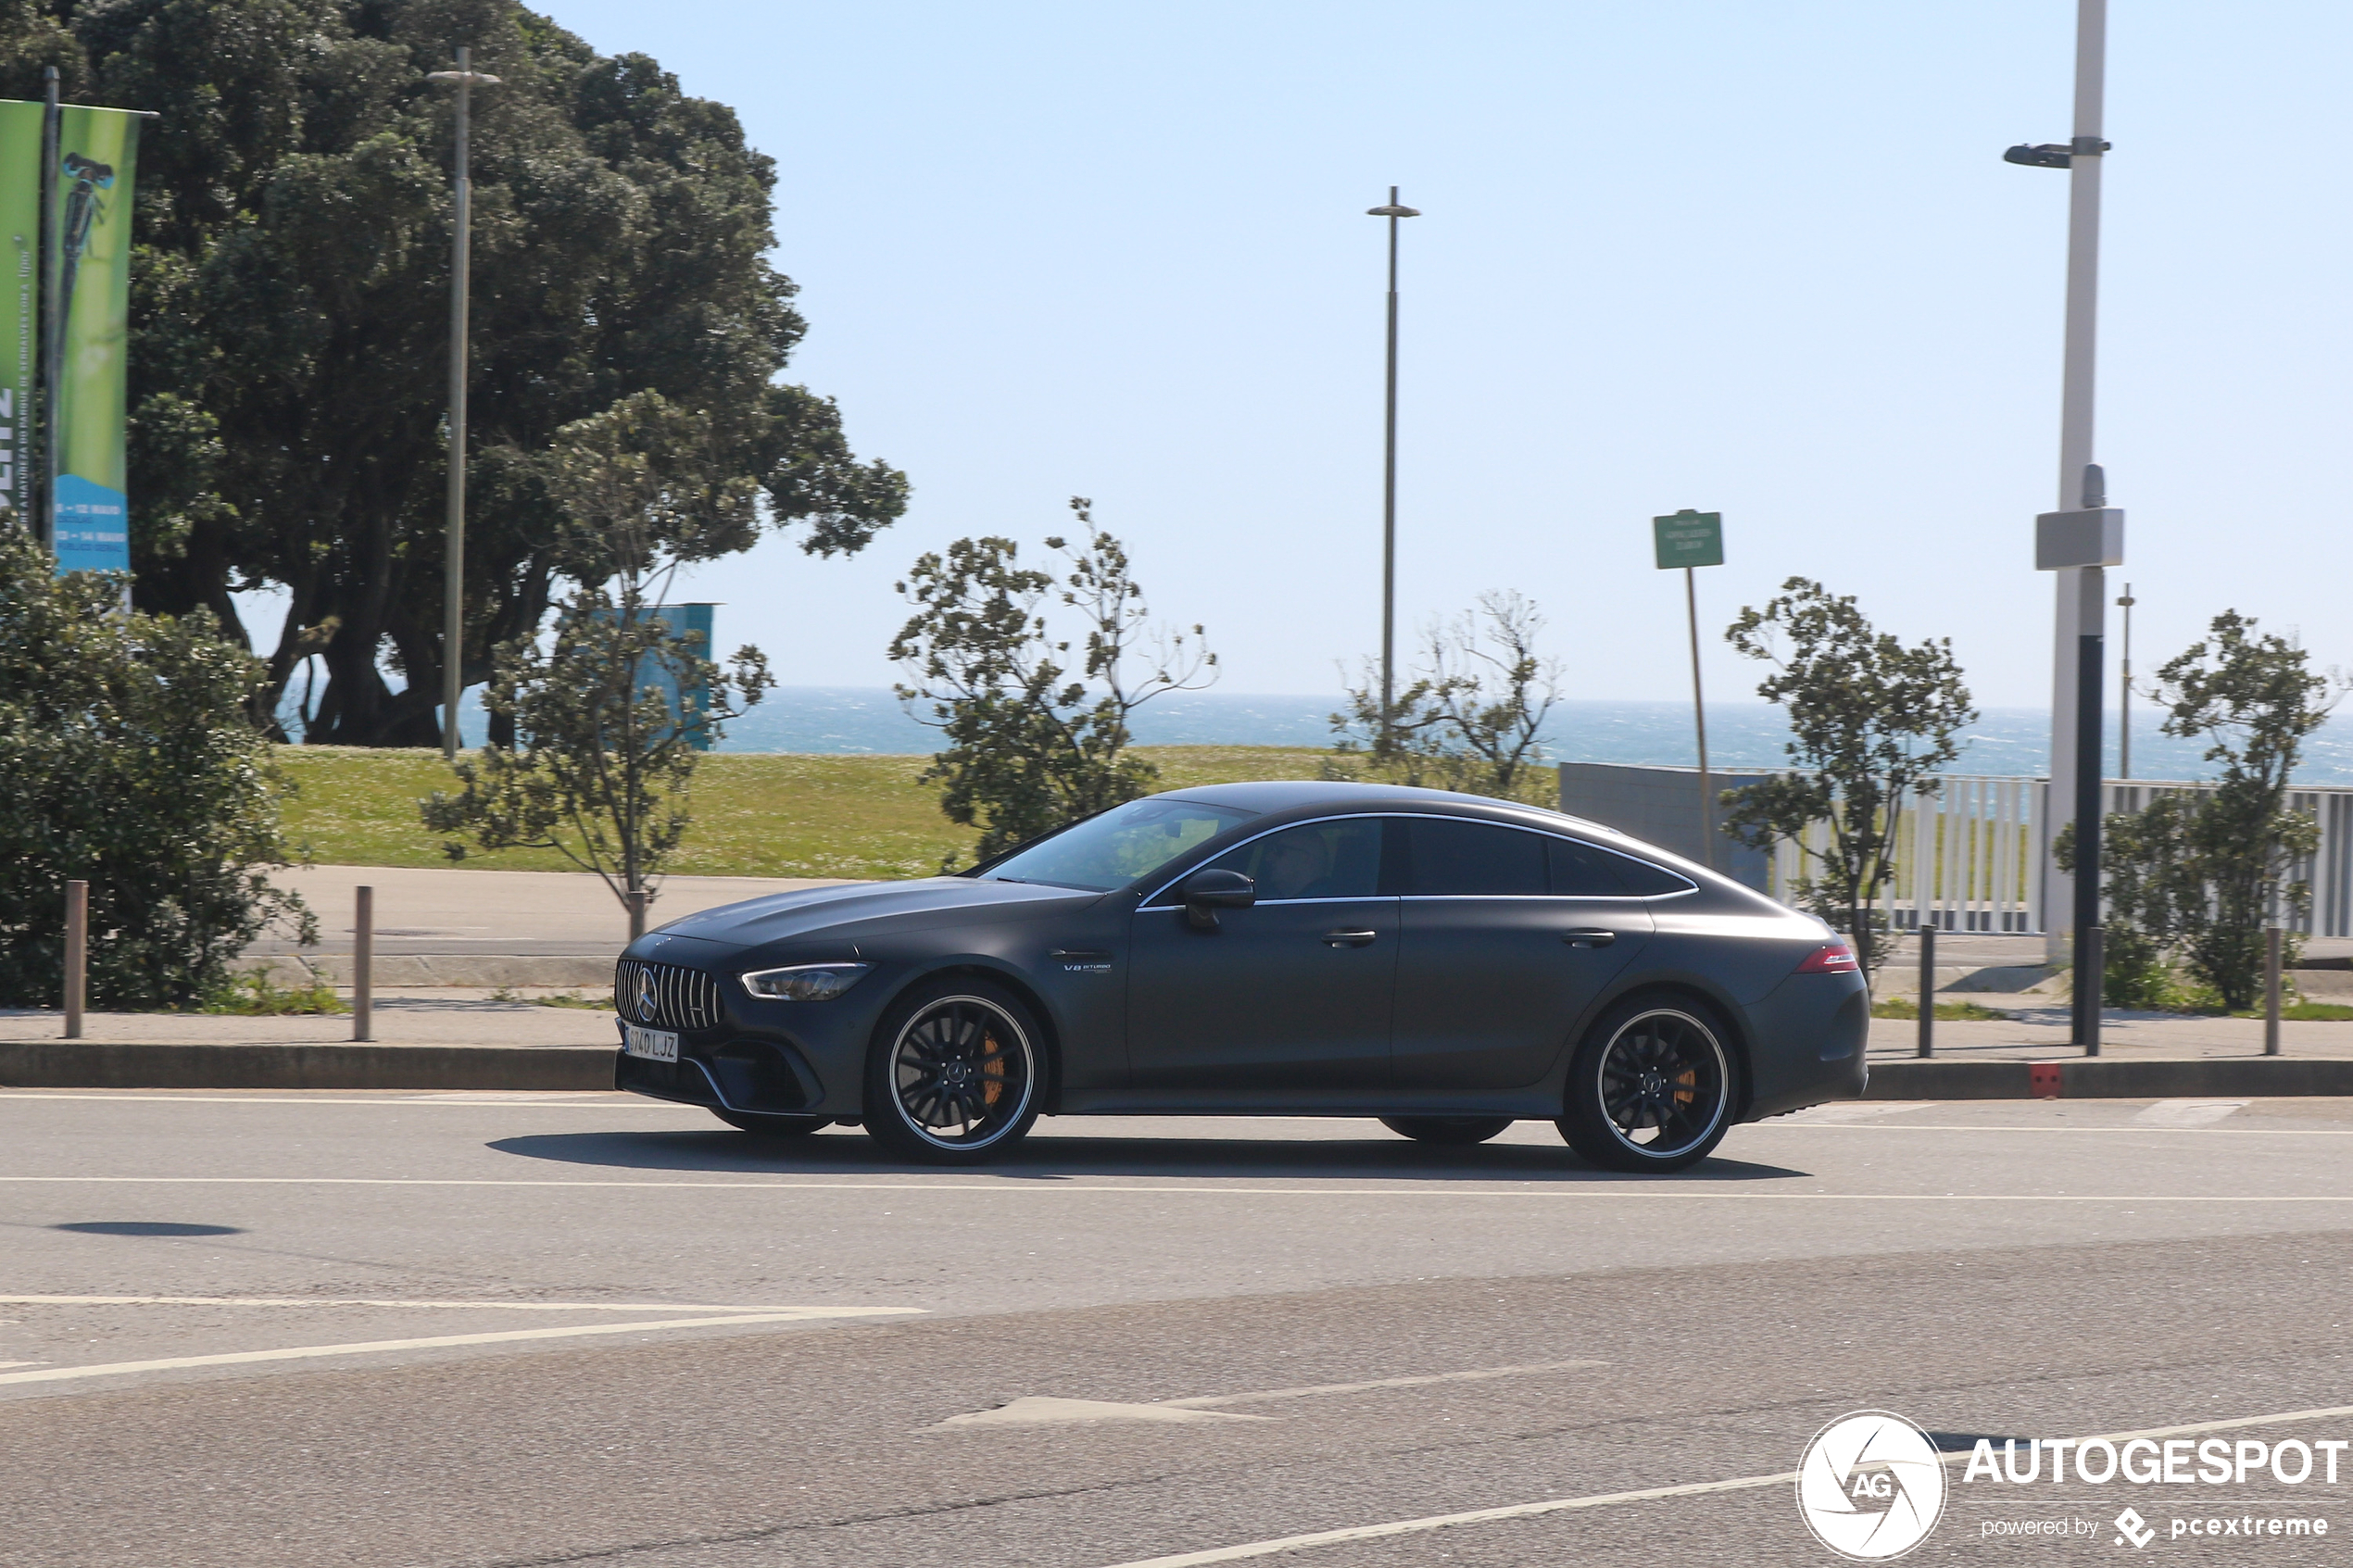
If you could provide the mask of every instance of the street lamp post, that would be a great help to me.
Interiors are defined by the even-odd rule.
[[[2073,131],[2070,143],[2014,146],[2004,154],[2007,162],[2069,169],[2070,178],[2058,507],[2061,510],[2105,508],[2104,484],[2093,468],[2095,354],[2101,169],[2109,144],[2102,138],[2107,0],[2078,0]],[[2099,690],[2079,671],[2079,661],[2103,634],[2106,596],[2103,567],[2087,564],[2055,570],[2055,631],[2049,808],[2044,814],[2041,852],[2047,959],[2056,962],[2067,954],[2060,911],[2083,903],[2053,854],[2054,841],[2085,792],[2077,779],[2081,695]],[[2096,751],[2090,797],[2096,803]],[[2095,822],[2078,834],[2097,834]]]
[[[463,577],[466,471],[471,204],[470,155],[471,90],[502,84],[499,77],[472,70],[469,45],[456,48],[457,70],[430,72],[428,82],[455,85],[454,209],[447,432],[447,459],[443,660],[443,747],[446,759],[454,759],[459,745],[459,707],[462,690]]]
[[[1368,214],[1388,220],[1388,266],[1384,480],[1380,739],[1387,741],[1394,717],[1395,523],[1399,310],[1398,278],[1398,220],[1420,215],[1418,210],[1398,204],[1398,187],[1390,187],[1389,203],[1367,210]]]
[[[2122,610],[2120,688],[2120,780],[2131,780],[2131,763],[2132,728],[2130,711],[2133,679],[2131,659],[2132,609],[2137,602],[2127,582],[2124,593],[2115,602]]]

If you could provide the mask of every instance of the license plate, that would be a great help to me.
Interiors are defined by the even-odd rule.
[[[678,1060],[680,1037],[676,1033],[654,1030],[624,1024],[624,1054],[649,1060],[673,1063]]]

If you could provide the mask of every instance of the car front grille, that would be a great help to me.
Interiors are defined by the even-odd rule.
[[[623,1022],[684,1031],[704,1030],[716,1026],[723,1019],[717,979],[704,972],[666,964],[623,960],[617,963],[614,996],[616,1009]]]

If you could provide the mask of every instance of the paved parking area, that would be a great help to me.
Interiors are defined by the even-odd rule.
[[[1849,1104],[1736,1130],[1716,1160],[1664,1182],[1582,1169],[1541,1124],[1469,1151],[1423,1148],[1365,1123],[1061,1119],[1010,1163],[979,1171],[911,1171],[839,1129],[796,1148],[760,1145],[696,1112],[610,1095],[0,1092],[1,1564],[1063,1565],[1277,1560],[1305,1564],[1831,1562],[1798,1521],[1788,1478],[1809,1435],[1845,1411],[1883,1406],[1950,1438],[2067,1436],[2230,1423],[2229,1440],[2353,1437],[2353,1394],[2344,1346],[2353,1249],[2353,1101]],[[2118,1550],[2110,1539],[1988,1538],[1986,1525],[2027,1512],[2107,1521],[2130,1500],[2154,1520],[2183,1492],[1964,1486],[1957,1462],[1944,1522],[1912,1561],[2055,1562]],[[2345,1486],[2193,1487],[2188,1501],[2337,1515],[2353,1531]],[[2265,1541],[2265,1562],[2334,1562],[2330,1542]],[[2152,1545],[2182,1562],[2243,1562],[2227,1542]]]

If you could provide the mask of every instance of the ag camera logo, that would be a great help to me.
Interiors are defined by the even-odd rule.
[[[1935,1444],[1923,1430],[1899,1415],[1879,1411],[1861,1411],[1838,1418],[1818,1432],[1804,1450],[1797,1475],[1796,1497],[1800,1513],[1816,1537],[1831,1550],[1852,1561],[1877,1562],[1901,1557],[1924,1540],[1939,1522],[1946,1495],[1946,1471]]]

